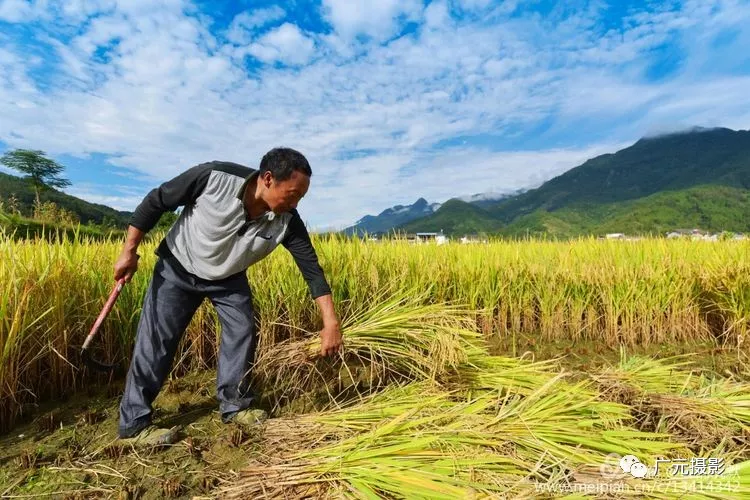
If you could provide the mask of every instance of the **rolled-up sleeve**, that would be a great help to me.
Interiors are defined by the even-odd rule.
[[[281,244],[291,253],[307,284],[313,299],[331,293],[330,287],[325,277],[323,270],[320,265],[317,255],[310,239],[309,234],[301,218],[296,210],[291,210],[293,216],[288,227],[287,233]]]

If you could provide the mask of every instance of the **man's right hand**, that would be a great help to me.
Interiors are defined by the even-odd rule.
[[[138,246],[143,238],[145,233],[134,226],[129,225],[125,243],[124,244],[120,255],[114,266],[114,277],[116,282],[124,277],[126,283],[130,281],[137,270],[138,264],[138,260],[140,257],[137,253]]]
[[[115,264],[114,269],[114,278],[116,282],[125,276],[125,283],[130,282],[135,272],[137,271],[139,255],[133,250],[123,250]]]

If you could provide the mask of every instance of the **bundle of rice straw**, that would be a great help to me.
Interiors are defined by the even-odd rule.
[[[727,380],[688,369],[690,364],[686,355],[662,359],[652,359],[634,356],[629,358],[622,358],[619,366],[606,368],[591,378],[598,382],[603,398],[628,404],[642,429],[669,433],[678,441],[688,444],[698,455],[723,443],[733,448],[747,448],[750,443],[750,384]]]
[[[562,480],[578,468],[595,467],[605,462],[608,453],[652,455],[665,453],[681,447],[665,441],[662,435],[635,431],[627,427],[627,407],[597,400],[585,383],[570,384],[557,377],[530,394],[500,395],[494,391],[482,391],[468,399],[462,390],[445,391],[428,382],[393,387],[345,408],[272,421],[265,433],[273,459],[268,463],[257,463],[242,472],[240,480],[224,488],[219,495],[230,498],[310,498],[430,498],[535,497],[534,484]],[[298,438],[298,446],[279,450],[276,445],[284,434],[288,443]]]
[[[255,385],[275,411],[293,401],[303,399],[311,408],[318,409],[339,404],[344,400],[382,388],[391,383],[401,381],[436,380],[466,363],[470,358],[485,355],[487,351],[481,334],[475,331],[472,317],[465,309],[451,304],[426,304],[425,294],[402,292],[387,299],[374,300],[370,307],[355,311],[342,321],[341,329],[344,340],[342,352],[334,359],[319,357],[320,341],[316,333],[305,332],[302,339],[292,339],[264,348],[256,361],[253,372]]]

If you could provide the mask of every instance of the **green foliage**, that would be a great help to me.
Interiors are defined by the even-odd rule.
[[[711,232],[725,231],[750,232],[750,220],[746,216],[750,211],[750,191],[723,186],[709,185],[679,191],[663,192],[632,201],[598,205],[594,204],[580,204],[552,212],[541,209],[518,218],[500,231],[504,236],[521,236],[527,234],[538,236],[543,234],[567,238],[587,234],[601,235],[618,232],[634,235],[663,235],[670,230],[699,228]]]
[[[447,234],[454,235],[473,234],[485,231],[493,232],[499,229],[501,225],[493,216],[484,210],[466,202],[456,199],[451,199],[446,202],[431,216],[401,225],[397,229],[402,231],[413,232],[435,232],[442,231]]]
[[[6,213],[0,212],[0,231],[16,240],[25,239],[33,240],[39,238],[50,241],[62,240],[75,241],[81,238],[89,238],[96,241],[106,240],[113,237],[117,238],[123,236],[125,231],[115,228],[109,228],[88,224],[72,223],[72,224],[49,222]]]
[[[168,231],[174,223],[178,219],[179,215],[177,212],[166,212],[162,214],[160,219],[154,228],[156,232]]]
[[[107,218],[106,226],[114,228],[125,229],[130,216],[130,212],[120,212],[104,205],[91,203],[53,189],[49,189],[40,193],[40,203],[53,202],[56,206],[66,210],[76,215],[82,224],[103,224]],[[0,197],[3,201],[5,212],[28,217],[34,217],[35,192],[30,183],[19,177],[11,175],[0,173]]]
[[[26,174],[25,180],[30,181],[35,190],[36,200],[36,204],[40,205],[39,192],[53,187],[58,188],[63,188],[69,186],[70,182],[66,179],[60,176],[65,168],[56,161],[46,157],[44,151],[34,150],[17,149],[5,153],[0,159],[0,163],[10,168]]]
[[[116,228],[118,225],[117,220],[111,216],[105,215],[102,220],[101,224],[100,225],[105,228]]]

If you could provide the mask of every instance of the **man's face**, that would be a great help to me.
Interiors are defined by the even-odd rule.
[[[301,198],[305,196],[310,184],[310,178],[303,173],[294,170],[290,178],[282,181],[276,181],[272,176],[270,172],[265,172],[262,181],[267,188],[264,200],[269,207],[274,213],[279,214],[290,210],[296,208]]]

